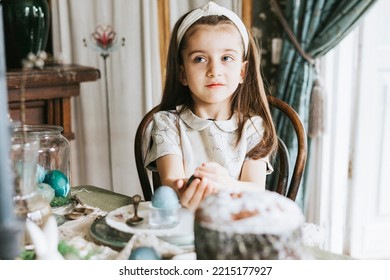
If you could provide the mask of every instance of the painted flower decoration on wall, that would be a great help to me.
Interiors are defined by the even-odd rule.
[[[103,59],[104,65],[104,73],[105,91],[106,105],[107,127],[107,140],[108,144],[109,156],[110,180],[111,187],[113,184],[113,170],[112,165],[111,138],[110,111],[110,103],[107,72],[107,59],[112,52],[116,51],[120,47],[125,45],[125,38],[123,38],[118,42],[117,34],[111,25],[98,25],[93,33],[91,33],[88,45],[87,39],[83,39],[84,46],[89,48],[95,51],[100,53],[100,55]]]
[[[95,30],[90,36],[90,45],[88,45],[87,40],[83,38],[84,45],[89,47],[94,50],[101,53],[101,56],[106,57],[112,52],[116,50],[121,46],[124,46],[125,40],[123,37],[119,43],[117,39],[116,33],[111,25],[98,25]]]

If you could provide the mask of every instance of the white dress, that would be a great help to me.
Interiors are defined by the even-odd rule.
[[[241,139],[236,147],[235,144],[238,136],[237,131],[238,126],[237,119],[237,114],[234,114],[231,119],[222,121],[216,121],[203,119],[196,116],[191,110],[187,109],[180,116],[176,113],[181,109],[178,106],[176,111],[162,111],[155,113],[149,132],[152,139],[152,145],[147,149],[145,161],[145,167],[152,171],[157,171],[155,166],[154,161],[162,156],[172,154],[180,156],[183,160],[185,173],[188,178],[194,173],[195,169],[205,162],[216,162],[227,168],[231,177],[237,179],[239,178],[244,161],[250,159],[245,156],[250,150],[260,142],[263,133],[262,118],[258,116],[254,117],[247,121],[244,127]],[[267,174],[271,173],[273,169],[269,162],[269,157],[261,158],[267,163]]]

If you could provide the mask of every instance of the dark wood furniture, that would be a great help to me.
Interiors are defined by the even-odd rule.
[[[94,81],[100,79],[100,72],[97,68],[75,65],[54,65],[52,66],[46,66],[42,69],[11,69],[7,71],[8,100],[10,117],[14,120],[20,120],[21,88],[24,79],[25,88],[26,124],[45,124],[58,125],[63,127],[63,135],[70,140],[75,138],[71,125],[71,97],[80,95],[80,83]]]
[[[271,189],[271,186],[267,186],[268,188],[281,194],[295,201],[301,182],[307,159],[307,134],[302,122],[297,112],[287,103],[273,96],[267,96],[268,101],[271,109],[275,109],[279,110],[288,118],[292,125],[296,134],[298,144],[296,157],[294,161],[290,162],[290,154],[285,144],[281,138],[278,138],[278,147],[274,164],[274,171],[277,178],[276,183],[276,189]],[[291,167],[294,168],[290,177],[290,173]],[[290,166],[292,162],[294,166]]]
[[[141,121],[137,129],[135,137],[134,148],[135,158],[138,175],[143,193],[144,199],[146,201],[151,201],[152,196],[153,192],[157,187],[161,185],[159,176],[157,172],[151,172],[152,180],[152,184],[150,183],[149,176],[149,172],[144,166],[144,161],[146,152],[143,145],[144,141],[150,141],[150,139],[145,139],[145,134],[148,126],[153,119],[153,114],[159,111],[159,106],[156,106],[145,115]]]
[[[300,185],[303,173],[305,169],[307,156],[307,145],[306,132],[298,114],[292,107],[285,102],[272,96],[267,96],[271,109],[278,109],[290,120],[296,133],[298,144],[298,148],[297,157],[290,168],[290,161],[289,152],[283,141],[279,138],[277,151],[273,163],[274,171],[276,178],[275,186],[266,186],[269,190],[277,192],[295,201]],[[145,115],[141,121],[137,129],[135,138],[134,147],[136,166],[145,201],[151,200],[153,192],[160,185],[160,179],[157,172],[152,172],[151,176],[152,184],[150,181],[149,171],[144,168],[145,151],[143,149],[145,146],[143,141],[150,141],[145,138],[146,129],[153,118],[153,114],[160,109],[156,106]],[[292,175],[290,180],[290,170],[293,167]]]

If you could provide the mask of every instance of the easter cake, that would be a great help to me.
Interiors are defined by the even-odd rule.
[[[251,192],[238,192],[222,191],[205,198],[196,211],[194,227],[195,235],[195,244],[197,259],[215,259],[219,260],[238,259],[302,259],[302,248],[301,227],[304,222],[304,217],[299,207],[291,200],[274,192],[267,191]]]

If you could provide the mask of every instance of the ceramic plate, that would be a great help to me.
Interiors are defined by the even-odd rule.
[[[113,228],[122,232],[133,234],[151,233],[166,241],[179,246],[193,244],[194,240],[194,235],[193,226],[194,220],[193,213],[187,209],[183,208],[179,209],[179,223],[175,226],[171,228],[157,228],[149,225],[149,207],[148,209],[149,202],[141,202],[138,211],[138,215],[144,218],[144,223],[134,227],[128,226],[125,222],[127,219],[133,216],[133,206],[131,205],[124,206],[110,212],[106,217],[106,223]]]
[[[109,246],[114,249],[120,249],[126,246],[133,234],[119,231],[107,225],[105,217],[101,217],[103,218],[96,219],[93,223],[90,228],[90,233],[93,238],[98,242],[103,245]]]

